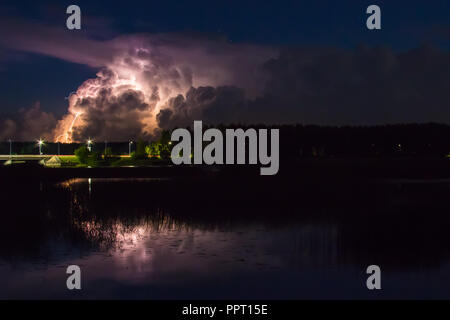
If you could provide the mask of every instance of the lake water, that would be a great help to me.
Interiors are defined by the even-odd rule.
[[[0,241],[0,299],[51,299],[55,298],[120,299],[255,299],[450,298],[450,221],[448,217],[449,181],[370,181],[350,183],[335,182],[293,186],[291,181],[288,187],[278,180],[270,187],[258,183],[194,181],[180,181],[168,179],[111,179],[82,178],[56,182],[37,180],[2,183],[0,199],[3,205]],[[382,273],[382,291],[369,291],[366,287],[366,267],[372,264],[380,265]],[[82,270],[82,291],[69,291],[66,287],[66,267],[77,264]]]

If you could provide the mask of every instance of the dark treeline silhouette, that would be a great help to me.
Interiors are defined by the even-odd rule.
[[[328,156],[378,156],[411,155],[444,156],[450,153],[450,142],[448,138],[450,131],[450,125],[429,123],[431,124],[410,124],[358,127],[322,127],[313,125],[305,126],[280,126],[280,149],[284,155],[313,157]]]
[[[344,156],[392,156],[405,155],[428,156],[444,156],[450,154],[450,125],[431,123],[426,124],[405,124],[370,126],[344,126],[340,127],[332,126],[302,125],[247,125],[235,124],[213,126],[223,131],[228,128],[240,128],[244,129],[253,128],[276,128],[280,129],[280,156],[287,158]],[[85,143],[60,144],[47,142],[43,147],[44,154],[74,154],[75,150]],[[106,146],[115,154],[129,154],[129,141],[119,142],[108,142],[105,146],[105,142],[98,141],[92,144],[93,151],[103,152]],[[36,142],[18,142],[12,141],[12,154],[36,154],[40,151]],[[0,144],[0,154],[10,154],[10,145],[7,140]],[[132,144],[132,151],[136,149],[136,144]],[[204,125],[203,130],[210,128]]]

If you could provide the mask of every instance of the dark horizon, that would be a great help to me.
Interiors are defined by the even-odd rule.
[[[374,126],[328,126],[306,125],[297,124],[293,125],[246,125],[236,124],[213,126],[204,125],[203,131],[214,127],[222,131],[226,129],[241,128],[245,130],[249,128],[259,129],[264,128],[276,128],[280,130],[280,146],[281,156],[284,161],[290,161],[294,159],[309,157],[350,156],[369,156],[373,157],[396,156],[450,156],[450,142],[447,138],[450,134],[450,125],[435,123],[416,124],[405,124]],[[109,147],[113,155],[127,155],[136,149],[136,142],[141,141],[147,145],[151,143],[161,143],[166,144],[171,131],[169,129],[163,142],[161,137],[148,140],[132,139],[120,141],[103,141],[90,138],[90,143],[97,152],[103,152],[105,147]],[[12,154],[33,154],[39,151],[37,141],[17,141],[11,140],[11,146],[9,141],[0,142],[0,155],[8,155],[11,147]],[[58,143],[44,140],[43,152],[49,155],[73,155],[77,148],[87,145],[87,141],[67,143]],[[192,128],[186,128],[192,132]],[[128,145],[133,141],[132,146]]]

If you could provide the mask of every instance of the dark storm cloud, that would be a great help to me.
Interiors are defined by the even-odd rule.
[[[279,58],[268,61],[264,67],[270,78],[261,99],[255,104],[266,111],[273,110],[280,120],[294,119],[303,122],[326,124],[376,124],[380,123],[442,121],[450,122],[449,98],[450,82],[450,54],[430,47],[423,47],[403,53],[396,53],[387,48],[376,48],[360,47],[354,50],[323,49],[318,51],[301,50],[288,50],[282,53]]]
[[[248,102],[246,98],[244,89],[230,86],[221,86],[216,88],[212,87],[204,87],[192,88],[187,92],[185,96],[181,95],[170,99],[157,116],[158,126],[163,129],[170,129],[176,127],[183,127],[192,126],[193,120],[203,120],[209,124],[213,124],[237,122],[245,122],[250,120],[245,113]]]
[[[132,90],[128,90],[117,96],[111,94],[110,89],[104,89],[94,98],[85,98],[77,100],[77,105],[82,106],[86,112],[80,116],[85,125],[74,128],[74,139],[79,141],[89,137],[107,138],[113,141],[118,141],[131,138],[143,137],[147,137],[151,134],[143,130],[144,125],[141,112],[153,107],[145,102],[142,92]]]
[[[52,114],[42,111],[38,102],[30,108],[26,109],[20,109],[18,113],[12,116],[8,116],[0,117],[0,140],[13,139],[17,141],[32,141],[42,137],[47,140],[50,140],[54,137],[50,134],[56,125],[57,121]]]
[[[273,123],[310,123],[330,125],[399,123],[404,122],[450,122],[450,53],[426,46],[402,53],[397,53],[388,48],[371,48],[362,46],[354,50],[346,50],[331,48],[300,48],[283,50],[278,57],[269,60],[261,66],[266,79],[265,87],[255,99],[245,99],[241,89],[229,87],[205,88],[190,89],[185,99],[181,96],[171,100],[160,113],[158,120],[162,127],[186,125],[200,119],[212,123],[222,122]]]

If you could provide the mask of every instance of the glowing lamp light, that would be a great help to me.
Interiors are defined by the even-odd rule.
[[[133,141],[129,141],[129,156],[131,156],[131,146],[133,143]]]
[[[39,153],[40,155],[44,154],[42,152],[42,145],[44,144],[44,140],[42,140],[41,138],[37,141],[39,148]]]
[[[91,151],[92,151],[91,148],[91,146],[93,142],[90,138],[87,140],[88,150]]]

